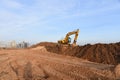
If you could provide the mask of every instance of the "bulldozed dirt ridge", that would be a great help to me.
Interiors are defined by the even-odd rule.
[[[47,51],[44,47],[40,47],[40,46],[38,47],[29,49],[11,50],[0,50],[0,80],[116,80],[116,78],[114,72],[114,67],[116,66],[112,65],[100,64],[99,63],[89,62],[89,61],[74,57],[62,55],[55,54]],[[119,73],[118,71],[117,73]],[[119,76],[118,74],[117,76]]]
[[[67,46],[58,45],[57,43],[46,42],[42,42],[38,44],[31,47],[44,46],[46,46],[44,47],[48,50],[47,51],[59,54],[68,55],[77,57],[81,58],[94,62],[106,64],[115,64],[113,65],[120,63],[120,42],[116,43],[106,44],[99,44],[101,43],[92,45],[88,44],[83,46],[78,46],[74,47],[70,46],[65,47]]]

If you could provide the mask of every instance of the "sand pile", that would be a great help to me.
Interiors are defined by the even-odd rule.
[[[71,56],[75,56],[81,58],[86,59],[90,61],[95,62],[107,64],[116,64],[120,62],[120,41],[119,43],[103,44],[99,44],[91,45],[89,44],[82,46],[70,47],[72,46],[67,47],[60,45],[59,45],[56,43],[47,42],[43,42],[41,43],[40,43],[36,45],[32,46],[33,47],[42,46],[46,46],[44,47],[48,50],[47,51],[59,54],[69,55]]]

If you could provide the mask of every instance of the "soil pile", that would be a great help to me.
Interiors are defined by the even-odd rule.
[[[41,43],[40,43],[36,45],[32,46],[33,47],[42,46],[46,46],[44,47],[48,50],[47,51],[59,54],[69,55],[71,56],[75,56],[81,58],[86,59],[90,61],[95,62],[107,64],[116,64],[120,62],[120,42],[116,43],[106,44],[99,44],[101,43],[92,45],[88,44],[83,46],[75,46],[77,47],[67,46],[59,45],[56,43],[47,42],[43,42]]]
[[[48,52],[44,50],[44,47],[40,48],[39,46],[40,49],[29,49],[11,50],[0,50],[0,80],[116,80],[116,78],[114,72],[114,66],[112,65],[100,64],[91,62],[81,59],[69,56],[61,55],[56,54]],[[118,74],[120,73],[116,72],[117,73],[117,77],[120,75]]]

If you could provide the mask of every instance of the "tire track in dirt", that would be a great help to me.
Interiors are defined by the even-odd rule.
[[[32,64],[29,62],[28,61],[24,68],[24,72],[23,76],[25,79],[26,80],[32,80],[33,76],[32,75]]]
[[[62,74],[65,74],[68,75],[72,77],[74,76],[74,78],[77,77],[78,80],[84,79],[83,80],[86,80],[86,78],[83,76],[78,74],[83,74],[81,73],[82,71],[80,73],[77,72],[77,73],[74,72],[75,70],[74,69],[77,69],[75,68],[75,64],[74,63],[73,64],[67,64],[68,62],[63,62],[64,60],[63,61],[62,60],[57,61],[58,59],[51,58],[49,57],[49,58],[46,57],[46,58],[44,56],[43,60],[46,59],[48,61],[52,62],[52,64],[54,63],[54,64],[57,64],[57,65],[50,65],[51,68],[53,68],[55,70],[56,74],[59,74],[62,73]],[[72,67],[70,70],[67,69],[68,71],[65,70],[66,68],[64,69],[62,66],[61,69],[56,68],[59,66],[63,65],[63,63],[65,63],[67,67],[68,66],[68,67],[71,66]],[[78,66],[77,68],[78,68],[78,70],[83,69],[81,68],[82,65],[83,67],[87,67],[87,65],[84,65],[82,62],[81,66],[79,65],[79,66],[76,64],[76,66]],[[98,74],[99,75],[101,74],[101,77],[103,77],[104,78],[105,76],[103,76],[104,75],[104,73],[101,74],[101,72],[98,73],[94,73],[94,68],[92,74],[94,73],[94,74]],[[94,65],[92,63],[90,65],[88,65],[90,67],[90,65],[91,65],[91,67],[94,67],[92,65]],[[73,68],[73,72],[71,72],[72,69]],[[107,80],[109,80],[108,78]],[[57,73],[60,72],[60,73]],[[60,64],[58,65],[58,64]],[[78,71],[76,70],[76,71]],[[78,76],[80,76],[78,77]],[[111,77],[109,76],[109,77]],[[48,63],[48,62],[47,62]],[[74,65],[73,64],[74,64]],[[73,67],[72,66],[73,66]],[[63,68],[63,69],[62,68]],[[87,70],[87,69],[86,69]],[[91,70],[92,71],[92,70]],[[53,72],[54,72],[54,71]],[[65,71],[65,72],[64,71]],[[87,74],[87,73],[86,73]],[[85,75],[85,74],[84,75]],[[82,77],[81,77],[82,76]]]

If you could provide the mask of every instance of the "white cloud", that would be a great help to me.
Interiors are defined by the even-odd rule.
[[[44,28],[52,30],[53,29],[57,29],[53,26],[51,26],[50,27],[49,22],[51,19],[48,17],[53,16],[52,18],[54,18],[54,16],[64,14],[64,12],[68,10],[72,7],[73,7],[72,3],[71,2],[67,5],[63,4],[60,4],[60,6],[58,1],[54,3],[52,0],[52,2],[48,0],[46,1],[48,2],[44,1],[35,1],[37,2],[33,5],[35,6],[30,6],[23,8],[21,12],[25,13],[24,14],[20,14],[15,11],[10,10],[12,9],[7,9],[5,8],[1,9],[0,16],[1,14],[0,19],[0,24],[1,30],[0,28],[0,33],[5,32],[3,33],[11,32],[11,33],[16,31],[17,32],[19,31],[17,30],[22,30],[26,28],[32,27],[36,27],[40,26],[38,27],[42,29]],[[21,8],[23,5],[19,2],[18,2],[15,0],[2,0],[4,6],[12,8]]]
[[[119,9],[120,9],[120,4],[116,4],[118,5],[113,5],[101,8],[89,11],[87,11],[83,13],[82,13],[78,15],[85,16],[90,16],[93,15],[91,16],[96,15],[103,14],[107,12],[113,11]]]
[[[48,16],[55,15],[53,16],[58,15],[65,14],[72,9],[73,9],[74,5],[75,7],[76,2],[74,0],[68,1],[70,0],[61,0],[63,1],[57,0],[51,0],[53,1],[47,0],[34,0],[36,1],[34,5],[34,6],[31,7],[31,9],[38,10],[38,12],[41,14],[45,14],[43,15]]]
[[[2,0],[1,2],[3,6],[7,7],[8,8],[15,8],[16,9],[24,7],[23,6],[23,5],[15,0]]]
[[[94,8],[87,10],[79,11],[70,15],[66,16],[67,18],[70,17],[86,17],[93,16],[100,15],[108,13],[109,15],[109,12],[114,12],[115,10],[119,10],[120,8],[120,3],[115,3],[117,4],[114,4],[103,6],[99,8]]]

